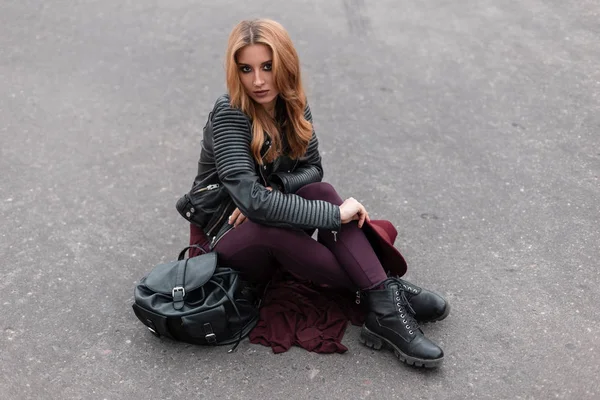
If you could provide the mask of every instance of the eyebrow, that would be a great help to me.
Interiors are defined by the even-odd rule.
[[[238,66],[250,66],[249,64],[241,63],[237,62]],[[260,65],[262,66],[269,63],[272,63],[272,60],[269,60],[264,62]]]

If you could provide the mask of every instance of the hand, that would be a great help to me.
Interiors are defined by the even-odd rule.
[[[235,228],[243,223],[247,219],[245,215],[243,214],[239,208],[236,208],[230,216],[228,222],[229,224],[234,226],[234,228]]]
[[[366,219],[366,221],[370,222],[370,219],[366,210],[364,206],[356,200],[351,197],[344,201],[340,207],[340,213],[342,225],[351,221],[356,220],[358,221],[358,227],[361,229]]]
[[[239,209],[240,208],[236,208],[230,216],[228,220],[229,225],[234,225],[234,229],[235,228],[245,222],[247,218]],[[267,190],[272,191],[272,187],[266,187]]]

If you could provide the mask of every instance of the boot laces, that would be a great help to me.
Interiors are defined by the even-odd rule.
[[[408,298],[409,300],[414,296],[418,294],[419,294],[419,290],[422,288],[417,287],[413,284],[404,280],[398,278],[398,279],[395,280],[402,285],[404,289],[408,294]]]
[[[415,311],[410,304],[409,300],[406,296],[406,292],[402,283],[398,282],[398,288],[394,291],[395,295],[396,305],[401,319],[409,333],[409,334],[413,335],[415,331],[419,330],[418,324],[414,317]]]

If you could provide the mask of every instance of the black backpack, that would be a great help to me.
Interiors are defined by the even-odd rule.
[[[177,261],[158,265],[137,284],[134,293],[135,302],[132,306],[135,314],[156,337],[164,336],[175,340],[202,345],[223,345],[235,343],[230,352],[235,350],[243,338],[248,335],[258,321],[258,297],[252,287],[241,280],[237,272],[229,268],[218,267],[217,252],[205,253],[195,257],[184,259],[185,253],[192,246],[203,250],[200,246],[194,245],[184,248],[180,253]]]

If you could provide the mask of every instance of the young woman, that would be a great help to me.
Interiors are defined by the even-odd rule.
[[[322,183],[323,171],[311,114],[302,84],[299,59],[288,34],[278,22],[263,19],[239,22],[229,37],[226,60],[228,94],[218,98],[204,130],[198,173],[191,191],[178,202],[177,209],[192,224],[192,234],[206,237],[210,243],[204,243],[218,253],[220,264],[238,270],[248,279],[260,282],[268,281],[276,268],[284,268],[294,275],[317,283],[347,288],[366,297],[369,311],[361,331],[361,342],[377,349],[385,346],[393,350],[402,361],[418,366],[433,367],[440,365],[443,359],[443,350],[426,338],[417,323],[444,319],[451,309],[442,297],[396,277],[405,273],[405,264],[400,254],[384,268],[380,255],[364,232],[375,232],[365,207],[353,198],[342,200],[330,184]],[[310,236],[318,228],[318,241]]]

